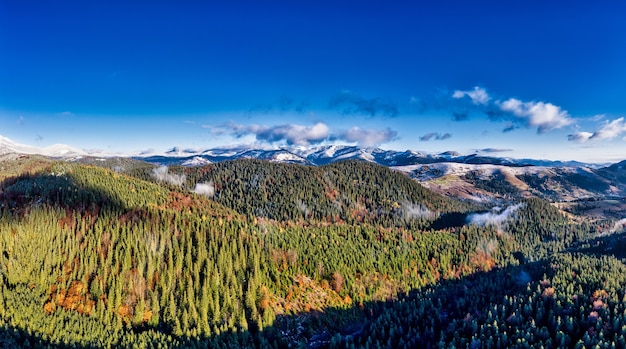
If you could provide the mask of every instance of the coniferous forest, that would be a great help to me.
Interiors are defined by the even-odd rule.
[[[199,167],[158,167],[138,161],[102,161],[89,164],[59,162],[32,155],[2,162],[0,172],[0,347],[188,347],[243,348],[254,347],[327,348],[626,348],[626,237],[621,226],[610,221],[592,221],[562,212],[544,200],[536,198],[480,205],[433,193],[401,173],[366,162],[349,161],[314,167],[249,160],[231,161]]]

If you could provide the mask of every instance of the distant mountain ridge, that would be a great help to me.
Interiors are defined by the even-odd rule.
[[[0,154],[16,153],[21,154],[38,154],[58,158],[69,158],[86,156],[103,157],[129,157],[157,164],[166,165],[201,166],[222,161],[242,159],[257,159],[277,162],[319,166],[345,160],[362,160],[389,167],[439,163],[445,162],[465,164],[489,164],[515,167],[528,166],[567,167],[581,167],[600,168],[611,164],[602,165],[571,161],[559,161],[486,156],[476,153],[464,155],[454,151],[448,151],[436,154],[408,150],[404,151],[388,150],[377,148],[346,145],[328,145],[305,148],[287,148],[271,149],[235,147],[227,148],[198,149],[174,147],[162,153],[152,152],[144,152],[132,154],[114,154],[101,151],[90,151],[78,149],[65,144],[58,144],[43,148],[17,143],[0,135]]]
[[[87,155],[87,152],[72,147],[68,145],[59,144],[52,145],[44,148],[21,144],[15,142],[7,138],[0,135],[0,155],[12,153],[33,155],[36,154],[52,157],[70,157]]]
[[[176,165],[193,166],[230,160],[245,159],[257,159],[277,162],[319,166],[345,160],[360,160],[370,162],[389,167],[439,163],[445,162],[476,165],[487,164],[515,167],[532,166],[561,167],[582,167],[599,168],[603,165],[591,164],[575,161],[560,161],[529,159],[516,159],[504,157],[494,157],[477,154],[463,155],[454,151],[448,151],[437,154],[432,154],[410,150],[400,151],[344,145],[328,145],[303,149],[295,148],[289,149],[219,148],[200,151],[173,148],[162,154],[132,156],[134,158],[164,165]]]
[[[181,166],[189,168],[205,166],[228,161],[249,159],[268,161],[273,163],[296,164],[307,166],[323,166],[347,160],[355,160],[385,166],[403,173],[439,194],[479,202],[537,196],[553,202],[573,202],[581,200],[621,199],[626,196],[626,161],[608,165],[589,164],[573,161],[557,161],[486,156],[478,153],[466,155],[451,151],[434,154],[409,150],[399,151],[343,145],[329,145],[306,148],[260,149],[240,147],[204,149],[172,148],[162,153],[150,152],[128,155],[111,154],[81,150],[65,145],[55,145],[45,148],[22,145],[0,136],[0,155],[11,154],[39,154],[53,158],[79,162],[104,164],[109,159],[138,161],[158,166]],[[613,205],[605,209],[595,209],[602,212],[597,216],[605,216],[604,211],[617,213],[623,208]]]

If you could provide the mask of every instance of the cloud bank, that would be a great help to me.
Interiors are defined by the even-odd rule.
[[[250,135],[254,136],[257,141],[268,144],[279,144],[283,143],[292,146],[307,146],[313,144],[318,144],[328,140],[331,141],[343,141],[369,147],[378,145],[393,140],[397,138],[397,132],[389,128],[380,130],[372,129],[364,129],[357,126],[331,134],[330,128],[324,122],[319,122],[311,126],[307,126],[295,124],[287,124],[272,126],[254,124],[248,125],[234,123],[230,123],[215,127],[208,125],[204,125],[203,128],[207,128],[214,135],[230,134],[237,138],[241,138]]]
[[[223,133],[227,132],[239,138],[249,135],[254,135],[257,140],[271,143],[284,142],[289,145],[308,145],[322,142],[329,137],[329,128],[325,123],[319,122],[311,126],[306,126],[294,124],[287,124],[272,126],[254,124],[250,125],[245,125],[233,123],[229,123],[216,128],[205,126],[205,128],[211,128],[213,132]]]

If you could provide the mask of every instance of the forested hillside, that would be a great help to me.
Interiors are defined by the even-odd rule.
[[[210,185],[212,189],[212,199],[249,217],[264,218],[275,221],[298,221],[380,225],[387,227],[403,227],[426,228],[436,218],[443,214],[454,212],[462,213],[478,209],[476,205],[445,197],[426,189],[406,176],[382,166],[360,161],[344,161],[320,167],[313,167],[256,160],[238,160],[224,162],[201,167],[174,167],[167,169],[175,176],[179,176],[178,186],[191,190],[199,183]],[[128,174],[150,181],[158,181],[153,168],[136,166]]]
[[[6,172],[0,187],[0,345],[8,347],[58,346],[91,347],[410,347],[491,347],[624,346],[624,256],[617,254],[623,226],[578,224],[541,199],[527,199],[499,209],[478,207],[433,193],[403,175],[376,165],[359,162],[343,162],[317,168],[255,161],[236,161],[195,168],[156,169],[136,163],[118,163],[102,166],[36,161],[34,166],[22,166],[27,159],[11,159],[2,163],[5,169],[21,168],[20,173]]]

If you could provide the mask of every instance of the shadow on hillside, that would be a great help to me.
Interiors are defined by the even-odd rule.
[[[277,316],[275,324],[260,331],[256,325],[251,323],[249,331],[231,332],[209,337],[175,337],[175,343],[168,343],[167,347],[212,347],[229,348],[268,347],[285,348],[292,347],[319,348],[365,346],[368,342],[377,341],[389,347],[402,347],[434,348],[442,341],[451,341],[451,337],[440,338],[442,334],[451,335],[447,329],[451,323],[473,321],[479,324],[487,322],[487,315],[491,310],[490,304],[503,304],[506,297],[524,297],[528,283],[538,283],[546,272],[547,262],[536,262],[518,266],[492,269],[488,272],[479,272],[462,278],[444,280],[430,287],[401,294],[395,299],[367,302],[345,309],[328,309],[321,311]],[[4,325],[0,330],[0,347],[82,347],[74,343],[51,342],[38,333],[28,333],[23,329]],[[164,323],[157,328],[144,327],[131,329],[136,333],[154,330],[170,332]],[[454,335],[471,338],[473,333],[467,330]],[[512,332],[519,324],[507,323]],[[161,343],[155,342],[148,345],[156,347]]]
[[[626,232],[622,232],[620,233],[615,233],[598,236],[592,239],[586,240],[578,243],[568,250],[572,252],[577,252],[585,254],[593,255],[598,257],[606,255],[610,255],[621,259],[626,258]]]
[[[430,228],[434,230],[442,230],[450,228],[458,228],[463,227],[466,223],[467,217],[467,213],[457,212],[451,212],[443,214],[430,224]]]
[[[124,210],[131,209],[121,199],[113,196],[101,188],[86,186],[77,182],[70,176],[58,174],[25,174],[15,177],[10,177],[0,183],[0,209],[6,209],[20,216],[26,213],[31,209],[45,204],[76,212],[96,214],[104,206],[118,210]]]
[[[475,320],[480,324],[486,322],[491,304],[503,304],[506,297],[521,297],[525,294],[527,286],[530,282],[538,282],[546,272],[547,262],[541,261],[519,266],[512,266],[505,268],[497,268],[487,272],[479,272],[462,278],[443,280],[432,286],[400,294],[395,300],[367,302],[339,313],[335,310],[322,314],[322,318],[331,315],[331,319],[312,319],[313,329],[318,323],[335,324],[343,324],[339,326],[318,327],[317,331],[296,336],[286,343],[295,342],[306,343],[306,347],[313,348],[362,346],[377,341],[387,347],[398,347],[435,348],[443,340],[448,342],[451,338],[440,336],[447,331],[450,323],[457,321],[462,322]],[[281,322],[303,324],[298,320],[299,314],[278,319],[277,324],[282,334],[290,333],[279,327]],[[467,331],[455,334],[470,338],[474,333]],[[342,321],[341,316],[352,317],[349,321]],[[357,309],[361,317],[353,317]],[[288,328],[294,331],[292,326]]]

